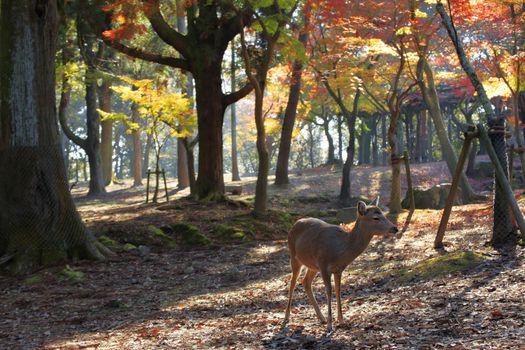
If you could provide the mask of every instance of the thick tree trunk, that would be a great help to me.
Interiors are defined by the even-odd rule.
[[[102,248],[84,226],[69,193],[60,144],[55,103],[55,53],[58,21],[56,1],[20,1],[6,0],[1,2],[0,17],[0,205],[0,261],[15,272],[31,270],[42,265],[53,264],[71,257],[86,257],[103,259],[107,249]]]
[[[355,153],[355,126],[358,113],[360,95],[361,93],[359,89],[355,93],[353,104],[353,108],[351,113],[345,108],[343,108],[343,112],[346,120],[349,133],[349,143],[347,149],[347,157],[343,166],[343,171],[342,176],[341,187],[339,197],[340,201],[347,206],[349,200],[351,197],[351,168],[353,164]]]
[[[86,103],[86,113],[87,133],[86,146],[85,150],[88,157],[90,175],[88,195],[95,195],[105,193],[104,182],[104,178],[102,172],[102,168],[100,152],[100,116],[96,109],[97,109],[97,97],[96,92],[97,86],[94,78],[95,72],[92,68],[88,68],[86,72],[86,93],[85,97]]]
[[[294,61],[287,104],[285,111],[283,122],[278,155],[276,169],[275,185],[284,185],[289,184],[288,171],[292,137],[297,111],[297,107],[300,95],[303,64],[299,61]],[[301,41],[301,35],[299,39]]]
[[[220,62],[211,64],[207,67],[202,67],[198,74],[195,74],[195,82],[198,119],[199,149],[198,176],[196,182],[196,195],[198,199],[216,200],[224,197],[223,158],[223,150],[222,127],[225,108],[222,102],[223,95],[221,88],[222,83],[221,76],[221,64]]]
[[[113,146],[113,120],[109,118],[101,122],[101,137],[100,154],[102,165],[103,182],[105,186],[110,185],[112,178],[112,168]],[[111,112],[111,97],[112,99],[111,81],[107,80],[103,80],[102,84],[98,87],[99,109],[105,112]]]
[[[188,156],[184,140],[178,137],[177,142],[177,171],[178,189],[184,189],[190,186],[190,179],[188,167]],[[177,2],[177,30],[184,35],[187,32],[184,5],[183,1],[179,0]],[[193,78],[190,72],[185,73],[187,81],[185,87],[183,81],[181,83],[181,90],[189,99],[193,94],[193,87],[192,82]]]

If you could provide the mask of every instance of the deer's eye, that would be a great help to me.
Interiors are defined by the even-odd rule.
[[[380,218],[379,217],[375,217],[372,219],[376,220],[380,220]]]

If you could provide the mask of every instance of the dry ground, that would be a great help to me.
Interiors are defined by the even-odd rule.
[[[108,262],[83,261],[68,265],[74,273],[64,275],[62,266],[45,269],[32,275],[15,277],[0,274],[0,349],[7,349],[292,349],[443,348],[452,349],[525,348],[525,272],[522,246],[510,252],[498,252],[483,245],[490,235],[491,207],[489,202],[455,207],[446,236],[446,255],[431,248],[441,211],[418,210],[408,231],[397,241],[374,240],[368,250],[349,267],[344,276],[343,299],[344,323],[335,325],[335,333],[326,336],[323,325],[319,324],[301,286],[297,287],[291,322],[288,328],[281,330],[289,277],[288,255],[285,240],[289,220],[307,214],[333,215],[329,211],[335,207],[339,173],[318,168],[292,178],[293,183],[287,190],[271,188],[272,204],[277,207],[265,221],[251,220],[248,207],[230,202],[214,205],[179,199],[169,204],[143,204],[144,190],[114,185],[109,195],[89,199],[82,196],[83,187],[74,190],[82,216],[92,229],[122,243],[129,242],[139,244],[150,226],[160,227],[170,236],[169,225],[182,222],[196,226],[212,240],[208,246],[190,247],[175,236],[176,247],[167,249],[162,241],[144,240],[145,250],[133,249],[121,252]],[[354,192],[366,193],[368,198],[380,193],[387,199],[387,168],[357,167]],[[415,166],[416,184],[441,183],[447,176],[443,163]],[[217,224],[226,223],[242,227],[246,235],[243,240],[224,239],[216,235]],[[327,310],[322,284],[318,278],[315,289],[322,308]],[[249,202],[254,179],[244,179],[245,200]],[[479,181],[474,184],[478,190],[487,188],[486,182]],[[521,208],[525,208],[525,198],[519,196]]]

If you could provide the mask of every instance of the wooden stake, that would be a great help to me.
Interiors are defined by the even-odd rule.
[[[149,199],[149,193],[150,179],[151,171],[149,168],[147,171],[147,178],[146,195],[146,203],[148,203]]]
[[[494,167],[495,175],[497,179],[496,183],[499,183],[509,203],[518,225],[520,231],[523,237],[525,237],[525,220],[520,210],[513,192],[510,184],[506,177],[503,169],[498,159],[495,151],[491,143],[486,130],[485,129],[482,124],[478,124],[477,127],[479,132],[480,140],[485,146]]]
[[[442,243],[447,224],[449,219],[459,183],[460,178],[463,171],[464,165],[467,158],[472,140],[476,135],[475,133],[471,132],[464,132],[465,138],[455,170],[454,175],[449,193],[446,202],[436,237],[434,243],[434,248],[437,249],[443,248],[443,243]]]
[[[164,169],[161,170],[164,182],[165,188],[165,190],[167,202],[169,202],[169,198],[167,185],[165,173]]]

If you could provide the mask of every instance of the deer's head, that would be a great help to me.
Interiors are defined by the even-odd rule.
[[[361,223],[361,227],[367,231],[375,235],[381,235],[389,237],[393,237],[399,231],[396,226],[389,220],[385,217],[381,209],[377,205],[377,199],[374,204],[368,205],[360,200],[357,205],[358,219]]]

